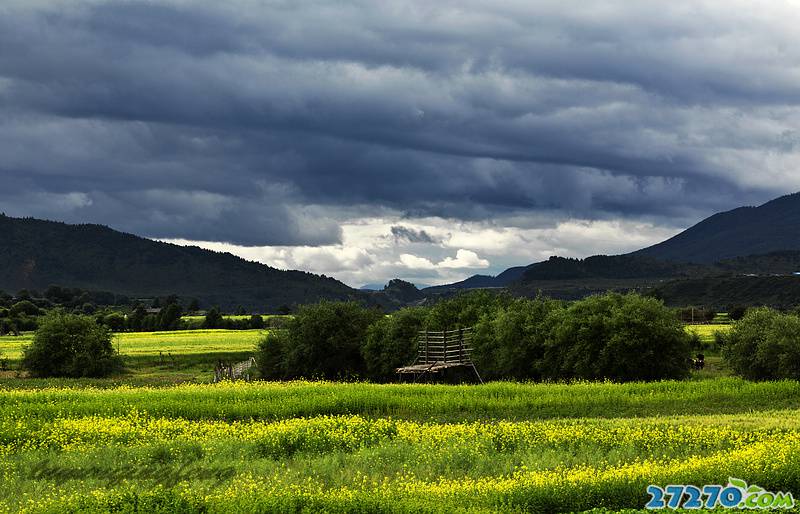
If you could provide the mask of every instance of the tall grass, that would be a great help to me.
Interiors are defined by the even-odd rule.
[[[451,421],[501,419],[517,420],[590,417],[615,418],[664,415],[730,413],[800,408],[800,383],[793,381],[753,383],[733,377],[695,382],[669,381],[650,383],[626,383],[531,384],[500,382],[479,386],[469,386],[315,382],[194,384],[157,388],[136,388],[124,386],[104,389],[93,388],[47,387],[40,389],[14,389],[0,385],[0,417],[12,414],[48,419],[61,416],[122,415],[134,410],[158,416],[192,419],[282,419],[305,416],[336,415],[390,416],[397,419]]]
[[[442,424],[350,417],[322,417],[271,422],[226,422],[155,418],[134,414],[122,417],[38,420],[7,420],[0,430],[2,440],[3,500],[10,509],[29,507],[32,512],[117,511],[182,509],[186,512],[282,512],[299,510],[344,512],[465,511],[553,512],[582,510],[594,507],[619,508],[641,507],[646,502],[645,486],[651,483],[723,483],[733,475],[768,488],[791,490],[800,486],[800,410],[764,413],[758,420],[750,416],[686,416],[678,418],[598,419]]]

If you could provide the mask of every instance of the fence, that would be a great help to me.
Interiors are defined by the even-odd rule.
[[[219,382],[226,379],[231,380],[243,379],[250,382],[251,376],[251,369],[256,366],[255,358],[251,357],[250,359],[236,363],[232,365],[224,363],[220,361],[215,368],[214,375],[214,382]]]

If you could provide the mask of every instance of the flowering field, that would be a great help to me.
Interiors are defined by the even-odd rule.
[[[731,475],[774,490],[800,491],[800,384],[793,382],[752,384],[732,378],[693,382],[667,382],[651,384],[606,384],[536,385],[497,383],[480,386],[384,385],[313,382],[200,385],[166,387],[0,389],[0,510],[39,512],[100,511],[183,512],[389,511],[439,512],[443,510],[530,512],[580,511],[600,506],[611,510],[644,507],[648,483],[724,484]]]
[[[189,330],[154,332],[128,332],[114,334],[113,344],[123,357],[151,357],[169,353],[179,355],[242,352],[252,353],[258,341],[264,334],[265,330],[242,330],[199,329]],[[7,359],[19,359],[24,346],[30,344],[33,338],[33,334],[24,334],[20,336],[0,336],[0,351]]]

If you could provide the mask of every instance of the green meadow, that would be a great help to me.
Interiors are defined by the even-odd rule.
[[[797,491],[800,486],[800,384],[793,382],[751,383],[730,377],[695,382],[535,384],[497,382],[481,386],[410,385],[320,382],[191,384],[165,387],[117,387],[100,389],[77,384],[28,389],[7,386],[0,391],[0,510],[12,512],[471,512],[569,512],[600,508],[610,510],[641,509],[648,500],[648,484],[726,484],[729,477],[739,477],[772,491]]]
[[[519,512],[640,511],[648,500],[648,484],[724,484],[733,476],[772,491],[800,492],[800,383],[793,381],[751,382],[729,376],[718,355],[709,352],[706,370],[693,372],[691,380],[620,384],[605,382],[541,383],[493,382],[483,385],[390,384],[318,381],[209,383],[218,359],[233,361],[248,358],[265,331],[196,330],[190,331],[115,334],[114,341],[129,368],[125,374],[106,379],[28,379],[6,370],[0,379],[0,512],[158,512],[162,513],[295,512]],[[32,340],[29,335],[0,338],[0,350],[14,368],[23,346]],[[727,325],[696,325],[686,327],[708,342]]]

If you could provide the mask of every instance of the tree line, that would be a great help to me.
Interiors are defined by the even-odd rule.
[[[676,313],[657,300],[633,294],[608,293],[569,303],[541,297],[533,299],[518,298],[486,291],[475,291],[441,301],[432,307],[404,308],[389,316],[352,302],[325,302],[301,307],[283,330],[270,331],[259,344],[259,366],[263,377],[269,379],[317,378],[333,379],[354,378],[381,381],[396,380],[395,369],[413,361],[417,351],[416,336],[420,330],[449,330],[473,326],[473,361],[486,379],[538,380],[607,379],[616,381],[678,379],[688,377],[690,370],[690,339]]]
[[[114,332],[162,331],[205,328],[241,330],[266,328],[267,323],[261,315],[245,316],[246,310],[240,306],[234,312],[240,317],[232,319],[223,315],[218,307],[213,307],[207,311],[202,311],[202,317],[197,320],[183,320],[183,316],[197,314],[201,309],[197,299],[181,299],[175,295],[157,297],[145,302],[131,299],[126,296],[111,293],[86,291],[78,288],[66,288],[58,286],[50,286],[42,293],[32,290],[22,290],[13,295],[0,291],[0,335],[18,335],[22,332],[34,331],[38,328],[40,319],[49,312],[54,310],[93,317],[97,323],[105,326]],[[289,306],[281,306],[280,313],[287,313],[292,310]]]

